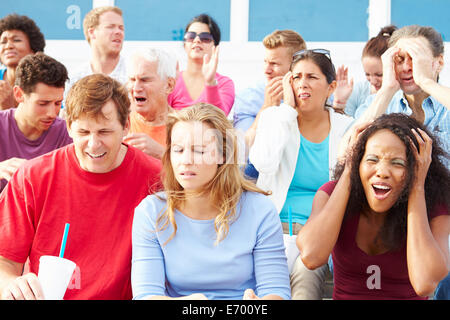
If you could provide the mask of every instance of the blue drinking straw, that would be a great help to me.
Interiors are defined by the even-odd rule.
[[[63,258],[64,253],[67,239],[69,229],[70,225],[71,224],[67,223],[66,222],[64,232],[62,240],[62,242],[59,255],[60,258]]]
[[[288,208],[288,213],[289,229],[289,233],[291,237],[293,235],[292,224],[292,211],[290,205]]]

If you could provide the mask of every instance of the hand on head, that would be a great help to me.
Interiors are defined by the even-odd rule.
[[[383,67],[382,88],[387,88],[391,90],[396,92],[400,89],[400,85],[398,81],[396,76],[394,59],[397,55],[399,53],[400,49],[394,46],[394,47],[389,48],[385,51],[381,57]]]
[[[292,72],[290,71],[288,72],[287,72],[283,78],[282,82],[283,90],[283,97],[284,103],[293,107],[294,108],[296,108],[296,102],[293,88],[292,87]]]
[[[424,186],[428,171],[431,163],[432,157],[432,140],[424,131],[419,128],[415,129],[410,129],[416,138],[419,146],[419,150],[415,145],[411,139],[410,142],[414,156],[416,161],[415,174],[415,182],[417,187]]]
[[[427,80],[431,80],[436,81],[438,75],[440,71],[441,66],[438,59],[434,59],[430,49],[429,50],[427,40],[420,38],[408,38],[406,39],[402,39],[402,41],[399,45],[400,50],[405,52],[411,57],[412,63],[412,69],[414,81],[417,85],[421,86],[422,83]]]

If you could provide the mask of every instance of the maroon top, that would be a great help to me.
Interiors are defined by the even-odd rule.
[[[332,252],[334,276],[334,286],[333,299],[339,300],[364,299],[426,299],[428,298],[418,296],[414,290],[410,282],[408,273],[406,251],[406,240],[399,250],[386,252],[382,254],[374,255],[368,255],[358,247],[355,239],[360,216],[360,214],[356,214],[350,216],[343,221],[338,239]],[[440,215],[449,215],[448,211],[441,205],[438,209],[428,213],[429,220]],[[336,185],[337,181],[330,181],[325,184],[319,189],[330,195]]]

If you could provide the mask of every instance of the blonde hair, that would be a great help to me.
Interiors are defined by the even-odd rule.
[[[238,160],[237,136],[233,127],[222,110],[210,104],[200,103],[173,113],[169,115],[167,126],[167,147],[162,159],[162,180],[166,195],[167,206],[156,220],[160,231],[166,229],[170,223],[174,230],[172,234],[164,244],[168,242],[175,236],[177,229],[173,210],[180,208],[189,196],[196,195],[208,195],[211,203],[216,204],[219,212],[214,221],[214,228],[217,236],[216,244],[221,241],[227,236],[230,224],[236,219],[237,206],[243,191],[249,191],[261,193],[265,195],[270,194],[260,189],[252,182],[245,179],[239,167]],[[216,137],[220,139],[217,143],[220,152],[224,157],[223,162],[219,164],[216,175],[202,190],[186,192],[176,179],[173,170],[171,162],[171,135],[174,125],[179,122],[198,122],[208,124],[208,125],[218,133]]]
[[[114,12],[121,16],[122,16],[122,11],[120,8],[113,6],[100,6],[102,7],[97,7],[88,12],[85,17],[83,21],[83,30],[85,37],[89,44],[90,44],[90,39],[88,30],[91,28],[95,28],[99,25],[100,21],[100,17],[103,13],[108,12]]]
[[[268,49],[274,49],[280,47],[286,47],[290,49],[292,56],[295,52],[306,49],[306,44],[303,38],[296,32],[292,30],[275,30],[270,34],[266,36],[263,40],[263,45]]]

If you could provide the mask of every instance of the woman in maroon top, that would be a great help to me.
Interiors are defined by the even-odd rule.
[[[303,262],[308,268],[313,269],[324,264],[332,252],[334,271],[334,299],[422,299],[432,294],[440,280],[446,276],[449,270],[449,248],[448,241],[450,226],[449,206],[450,172],[442,162],[443,157],[448,157],[427,129],[412,118],[402,114],[382,115],[370,125],[356,129],[349,144],[348,159],[336,168],[335,176],[337,181],[327,182],[317,193],[314,199],[310,218],[299,233],[297,240]]]

